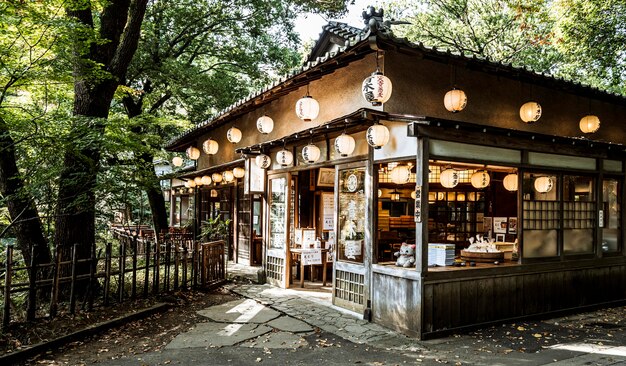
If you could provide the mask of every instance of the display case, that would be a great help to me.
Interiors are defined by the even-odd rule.
[[[483,192],[473,191],[436,191],[430,192],[429,199],[429,242],[438,243],[453,243],[457,244],[457,249],[461,249],[469,244],[468,239],[478,234],[484,234],[484,228],[483,224],[485,209],[485,201]]]

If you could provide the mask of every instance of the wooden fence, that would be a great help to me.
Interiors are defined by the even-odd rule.
[[[0,276],[4,276],[2,329],[6,331],[11,321],[33,320],[39,317],[55,317],[60,310],[75,314],[80,303],[80,310],[91,310],[96,303],[106,306],[113,302],[118,303],[128,300],[174,290],[213,286],[220,284],[226,279],[225,242],[221,241],[204,243],[180,236],[164,240],[159,243],[143,240],[136,236],[118,236],[119,243],[115,245],[108,243],[100,252],[92,251],[91,258],[77,259],[76,245],[72,249],[71,260],[61,261],[57,247],[51,263],[36,265],[24,265],[19,252],[11,245],[7,246],[4,268],[0,267]]]

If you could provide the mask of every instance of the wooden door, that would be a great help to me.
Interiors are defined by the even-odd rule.
[[[266,262],[265,261],[267,281],[272,285],[284,288],[288,287],[290,275],[289,246],[289,226],[290,180],[290,174],[284,173],[269,176],[268,182],[267,195],[266,234],[267,241]]]

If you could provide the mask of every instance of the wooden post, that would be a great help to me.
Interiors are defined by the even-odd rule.
[[[197,262],[198,260],[198,242],[194,239],[192,242],[192,264],[191,268],[192,286],[193,288],[197,288],[198,280],[197,282],[198,270]]]
[[[93,311],[93,306],[95,294],[95,290],[96,276],[98,262],[96,254],[96,250],[95,246],[92,246],[91,254],[90,269],[90,277],[88,290],[87,301],[87,307],[88,311]]]
[[[58,299],[59,286],[60,268],[60,251],[58,245],[55,248],[54,263],[53,272],[52,291],[51,296],[49,313],[51,318],[55,317],[57,313]]]
[[[149,240],[145,245],[145,273],[144,280],[143,293],[143,297],[147,297],[148,295],[149,282],[150,264],[150,247],[151,243]]]
[[[13,249],[13,245],[9,244],[6,249],[6,266],[5,277],[4,296],[3,317],[2,326],[3,330],[7,330],[9,326],[10,320],[10,307],[11,303],[10,298],[11,280],[12,276]]]
[[[118,282],[118,299],[120,303],[123,301],[124,292],[125,276],[125,270],[126,248],[126,241],[124,240],[120,242],[120,250],[118,262],[119,273]]]
[[[187,260],[188,254],[188,249],[186,244],[183,248],[183,254],[182,281],[182,287],[186,289],[188,288],[187,283],[187,273],[188,267],[187,269],[188,264]]]
[[[173,249],[174,253],[174,290],[178,290],[179,284],[179,267],[180,263],[179,256],[179,245],[175,244]]]
[[[31,258],[29,272],[29,283],[28,302],[27,315],[26,317],[27,321],[31,321],[35,320],[36,314],[36,296],[37,290],[36,286],[37,274],[36,255],[37,251],[37,246],[33,246],[31,252]]]
[[[105,306],[109,304],[109,291],[110,283],[112,252],[112,247],[111,243],[107,243],[105,251],[105,267],[104,290],[104,304]]]
[[[153,293],[156,294],[159,292],[160,270],[160,243],[156,242],[155,243],[155,255],[154,266],[153,287]]]
[[[170,271],[171,259],[171,253],[172,241],[167,241],[166,244],[165,262],[164,275],[164,291],[167,292],[169,291],[170,283],[170,277],[171,269]]]
[[[134,238],[132,252],[133,250],[132,259],[132,277],[131,294],[131,298],[134,299],[136,298],[137,282],[137,257],[138,243],[136,238]]]
[[[77,244],[74,244],[72,248],[72,262],[71,273],[70,296],[70,313],[73,314],[75,313],[76,304],[75,293],[76,282],[77,268]]]

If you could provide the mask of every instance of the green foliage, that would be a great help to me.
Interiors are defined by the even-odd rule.
[[[205,241],[226,240],[229,234],[231,219],[223,220],[222,221],[221,216],[217,216],[213,218],[205,221],[202,221],[201,226],[201,231],[198,239]]]

